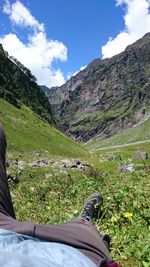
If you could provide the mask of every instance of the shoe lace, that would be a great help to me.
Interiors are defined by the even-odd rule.
[[[95,215],[96,213],[97,215],[98,209],[98,204],[94,204],[93,201],[89,201],[85,206],[83,211],[82,213],[82,217],[88,221],[92,221],[91,220]]]

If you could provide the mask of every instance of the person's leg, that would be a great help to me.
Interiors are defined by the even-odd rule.
[[[8,186],[6,171],[6,149],[7,145],[6,141],[6,137],[3,129],[1,125],[0,127],[0,212],[7,215],[12,217],[15,218],[15,216],[12,201],[10,193]]]
[[[60,225],[35,225],[35,227],[34,236],[48,241],[62,243],[73,247],[78,249],[85,255],[90,258],[90,259],[96,263],[105,258],[110,259],[109,251],[108,247],[105,242],[104,243],[103,237],[92,225],[80,220],[81,221],[74,221]]]
[[[32,223],[26,222],[22,222],[15,220],[15,215],[11,197],[8,185],[6,170],[6,149],[7,145],[6,138],[3,127],[1,125],[0,128],[0,229],[3,229],[13,231],[18,233],[22,233],[28,235],[33,235],[34,229],[34,224]]]
[[[86,201],[80,214],[75,220],[69,222],[58,226],[46,225],[45,226],[41,225],[35,225],[35,229],[34,234],[37,237],[45,239],[53,242],[57,242],[69,245],[78,249],[92,260],[97,263],[105,258],[108,259],[110,258],[108,246],[106,242],[104,241],[103,237],[92,224],[94,218],[98,218],[98,211],[103,201],[103,197],[97,192],[89,196]]]
[[[41,225],[35,224],[28,222],[24,222],[15,220],[14,211],[10,194],[7,181],[5,156],[6,158],[6,140],[3,128],[0,127],[0,228],[3,229],[13,231],[21,234],[28,235],[40,238],[49,241],[53,242],[57,242],[68,245],[78,249],[91,259],[97,263],[97,262],[103,258],[109,258],[109,252],[107,247],[104,242],[102,237],[91,224],[87,223],[80,218],[76,221],[69,222],[62,225]]]

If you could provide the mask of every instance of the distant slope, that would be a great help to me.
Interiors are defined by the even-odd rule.
[[[15,151],[23,151],[21,152],[30,151],[48,151],[52,156],[75,157],[79,158],[80,157],[86,156],[88,152],[81,146],[69,138],[52,126],[42,120],[36,115],[26,106],[22,105],[21,109],[17,109],[6,101],[0,98],[0,123],[4,125],[6,132],[8,140],[8,148]]]
[[[129,144],[130,145],[134,144],[133,145],[137,142],[137,145],[143,142],[143,141],[148,142],[146,141],[150,141],[150,114],[148,114],[147,117],[147,119],[141,123],[136,125],[133,127],[119,134],[117,134],[112,137],[105,140],[101,141],[95,138],[92,139],[86,143],[85,142],[85,147],[86,147],[91,150],[96,150],[102,148],[106,148],[108,149],[110,147],[114,148],[120,145],[120,146]]]
[[[125,51],[111,58],[107,58],[103,60],[97,59],[93,60],[86,68],[73,77],[60,87],[51,88],[49,95],[50,102],[56,119],[59,126],[65,133],[74,137],[78,140],[85,142],[95,137],[99,138],[99,140],[103,140],[123,131],[131,127],[141,121],[146,111],[150,104],[150,32],[142,38],[126,48]]]
[[[2,45],[0,45],[0,97],[6,100],[10,103],[19,108],[20,108],[22,104],[24,104],[30,108],[37,114],[50,123],[54,123],[54,119],[51,111],[51,107],[47,97],[43,91],[40,86],[38,86],[36,82],[36,78],[31,74],[30,70],[25,67],[19,62],[14,58],[10,59],[7,53],[3,49]]]

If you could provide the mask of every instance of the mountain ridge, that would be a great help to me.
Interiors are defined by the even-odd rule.
[[[150,101],[150,48],[150,33],[147,33],[145,36],[127,47],[124,52],[104,60],[98,59],[93,60],[86,68],[73,77],[60,87],[51,88],[48,94],[52,109],[58,125],[62,131],[80,141],[86,142],[87,141],[95,136],[101,140],[102,140],[131,127],[143,118],[148,109]]]

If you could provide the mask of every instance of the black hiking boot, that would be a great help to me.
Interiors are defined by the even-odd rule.
[[[80,220],[85,221],[89,223],[92,223],[93,219],[98,217],[98,213],[100,205],[103,203],[103,197],[98,193],[100,192],[96,192],[94,193],[88,197],[86,201],[85,202],[83,209],[77,219]]]

